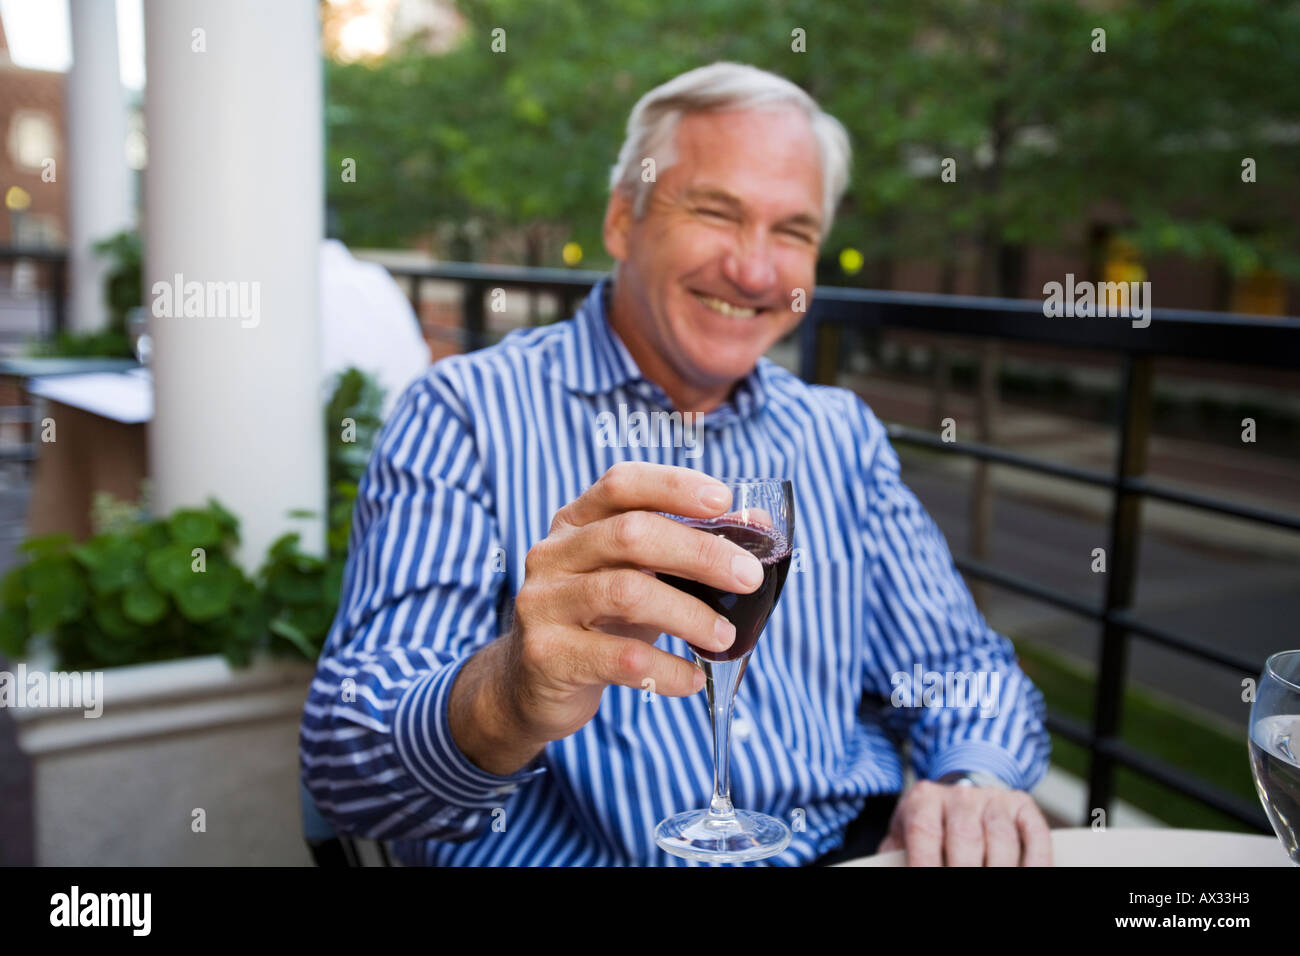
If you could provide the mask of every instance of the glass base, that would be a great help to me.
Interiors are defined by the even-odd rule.
[[[671,816],[660,823],[655,830],[655,842],[663,850],[677,856],[706,862],[731,863],[758,860],[780,853],[789,845],[793,834],[781,820],[759,812],[737,809],[730,818],[717,817],[708,810],[688,811]]]

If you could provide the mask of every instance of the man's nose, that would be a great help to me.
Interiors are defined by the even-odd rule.
[[[741,238],[738,244],[729,251],[724,260],[724,275],[740,290],[752,297],[760,297],[771,288],[778,276],[769,237],[765,234],[749,233]]]

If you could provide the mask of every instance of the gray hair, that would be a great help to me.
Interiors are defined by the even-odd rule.
[[[643,95],[633,108],[628,120],[626,137],[610,176],[610,191],[622,189],[631,194],[635,219],[642,219],[654,183],[644,181],[641,174],[643,159],[654,157],[656,175],[676,161],[675,136],[680,118],[687,113],[747,109],[770,109],[795,106],[808,117],[818,149],[823,181],[822,240],[829,234],[836,210],[848,183],[852,149],[845,128],[837,119],[822,111],[814,99],[794,83],[771,72],[736,62],[721,61],[680,74]]]

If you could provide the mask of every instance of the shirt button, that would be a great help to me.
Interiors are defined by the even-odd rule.
[[[742,740],[747,739],[750,735],[752,731],[751,725],[743,718],[738,718],[733,721],[732,730],[733,735]]]

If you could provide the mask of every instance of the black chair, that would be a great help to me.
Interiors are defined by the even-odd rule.
[[[33,866],[35,862],[35,840],[33,786],[33,774],[30,759],[19,747],[16,721],[4,710],[0,708],[0,866]],[[0,670],[7,670],[9,666],[5,658],[0,658]]]
[[[304,839],[317,867],[393,866],[387,846],[383,841],[360,840],[350,835],[340,834],[333,827],[320,813],[306,785],[300,779],[300,801]]]

